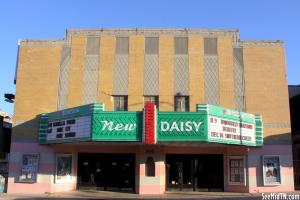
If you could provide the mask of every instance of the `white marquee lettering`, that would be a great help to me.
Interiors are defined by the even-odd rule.
[[[191,130],[192,132],[192,122],[188,121],[187,123],[186,121],[186,128],[187,126],[186,131],[190,132]]]
[[[180,131],[180,130],[176,122],[173,122],[171,126],[170,131],[173,131],[175,128],[176,131]]]
[[[123,129],[123,124],[119,124],[121,123],[117,124],[116,123],[115,129],[116,131],[121,130]],[[124,130],[126,128],[126,124],[127,125],[126,123]]]
[[[200,122],[196,123],[198,122],[193,122],[193,123],[195,127],[196,131],[198,131],[202,123],[203,122]]]
[[[104,124],[101,125],[103,125],[102,130],[108,129],[108,130],[112,131],[113,122],[104,121],[100,121]]]
[[[136,128],[136,124],[129,124],[129,126],[128,130],[131,131],[135,129]]]
[[[185,132],[189,132],[195,130],[197,132],[199,131],[201,126],[202,122],[189,121],[183,122],[177,122],[175,121],[170,123],[166,121],[161,121],[160,127],[162,132],[169,131]]]
[[[161,130],[164,131],[168,131],[170,126],[168,122],[162,121],[161,124]]]
[[[100,122],[102,122],[102,129],[101,129],[102,131],[106,130],[111,131],[123,131],[123,130],[127,131],[131,131],[135,129],[136,128],[136,124],[134,123],[124,124],[120,123],[116,123],[116,124],[112,121],[107,121],[105,120]]]

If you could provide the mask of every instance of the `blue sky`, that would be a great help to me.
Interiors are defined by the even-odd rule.
[[[289,84],[300,84],[299,56],[300,40],[300,0],[294,0],[184,0],[180,1],[162,0],[108,0],[104,1],[86,0],[43,0],[28,0],[24,1],[10,0],[4,0],[0,2],[0,74],[0,109],[13,114],[13,105],[4,101],[3,94],[16,91],[13,83],[16,63],[18,39],[39,39],[62,38],[65,36],[65,30],[72,28],[141,28],[146,27],[173,28],[201,28],[224,29],[239,29],[241,40],[278,40],[284,40],[286,49],[287,75]]]

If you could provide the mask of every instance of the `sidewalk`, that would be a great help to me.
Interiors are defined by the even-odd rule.
[[[242,199],[247,200],[262,200],[262,194],[237,193],[221,192],[171,192],[161,195],[140,195],[129,193],[115,192],[101,191],[89,190],[84,191],[74,191],[58,193],[53,194],[31,195],[25,194],[27,195],[17,194],[0,194],[0,200],[11,200],[15,199],[22,200],[34,200],[61,199],[65,200],[96,199],[187,199],[185,200],[192,199],[213,199],[236,200]],[[300,194],[299,192],[289,194]]]

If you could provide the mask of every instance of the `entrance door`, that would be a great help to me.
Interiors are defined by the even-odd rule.
[[[171,154],[166,156],[167,170],[167,190],[182,190],[205,191],[223,191],[223,155],[179,155]]]
[[[107,154],[85,153],[78,153],[78,189],[90,189],[105,190],[130,191],[134,192],[135,178],[135,158],[134,154]]]
[[[196,187],[198,191],[223,191],[223,185],[224,181],[223,172],[223,156],[221,155],[204,155],[198,157],[198,163],[196,167],[197,169],[196,173],[197,181],[197,187]]]
[[[179,189],[179,190],[192,189],[193,187],[192,181],[193,175],[192,177],[193,172],[193,168],[192,164],[191,159],[187,157],[182,157],[172,156],[167,155],[167,184],[168,188]]]

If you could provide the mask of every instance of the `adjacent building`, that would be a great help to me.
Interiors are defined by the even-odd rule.
[[[8,174],[8,169],[9,171],[8,164],[9,156],[11,139],[12,121],[12,119],[7,112],[0,111],[0,193],[1,193],[5,192],[7,188]]]
[[[300,188],[300,128],[299,124],[300,120],[300,85],[290,85],[288,86],[289,94],[290,111],[291,123],[291,127],[292,139],[293,149],[294,169],[294,174],[295,188],[298,189]]]
[[[287,84],[284,45],[282,41],[248,41],[240,40],[238,30],[166,29],[95,29],[93,30],[67,30],[65,38],[54,40],[20,40],[19,45],[16,79],[15,111],[12,137],[8,187],[8,193],[34,193],[56,192],[80,189],[115,190],[134,192],[140,194],[160,194],[170,191],[206,191],[255,192],[294,191],[293,168],[288,91]]]

